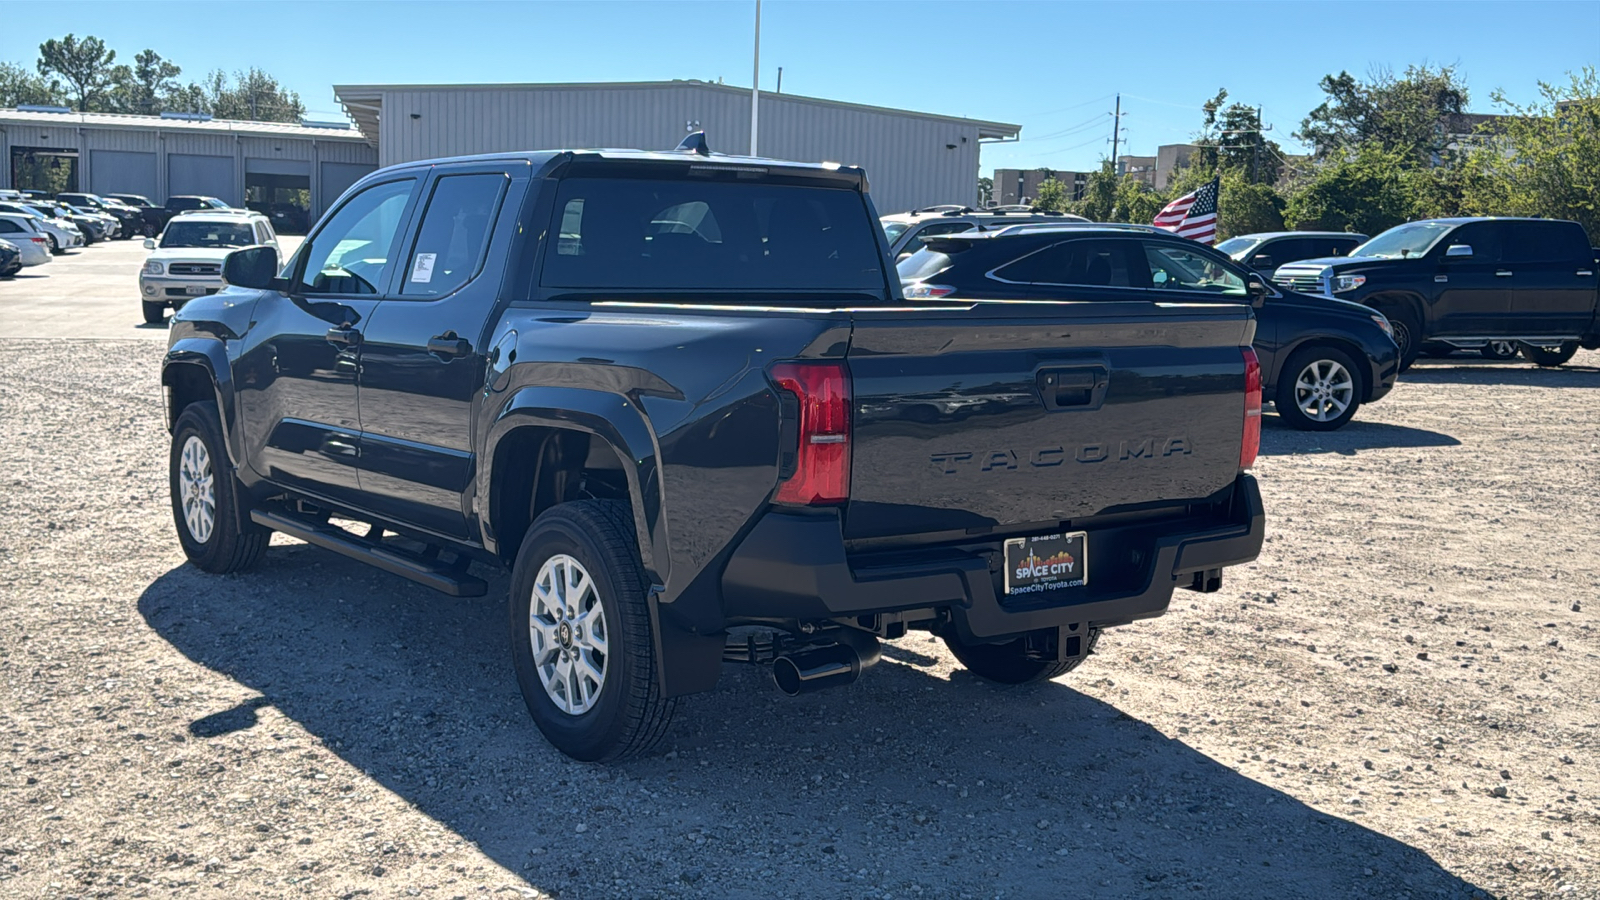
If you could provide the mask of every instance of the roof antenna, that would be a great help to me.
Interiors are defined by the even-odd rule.
[[[677,145],[676,150],[690,152],[703,156],[710,156],[710,151],[705,136],[705,132],[701,130],[689,134]]]

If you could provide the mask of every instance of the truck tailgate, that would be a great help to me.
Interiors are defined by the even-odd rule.
[[[855,311],[848,355],[854,405],[850,497],[846,513],[846,537],[854,539],[958,531],[973,534],[1023,531],[1120,511],[1172,506],[1213,496],[1234,484],[1244,428],[1245,364],[1241,348],[1251,344],[1255,323],[1248,306],[1225,304],[1162,304],[1143,302],[975,302],[924,311]]]

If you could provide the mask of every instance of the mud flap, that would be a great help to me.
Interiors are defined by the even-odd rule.
[[[720,674],[726,636],[720,632],[708,635],[696,634],[675,623],[671,616],[661,615],[658,599],[662,588],[655,586],[649,592],[649,608],[658,679],[664,697],[669,698],[712,690]]]

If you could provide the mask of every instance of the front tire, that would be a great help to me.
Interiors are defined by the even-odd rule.
[[[1360,381],[1356,374],[1356,364],[1347,353],[1332,347],[1311,347],[1295,351],[1281,370],[1275,396],[1275,402],[1279,416],[1285,423],[1298,430],[1315,431],[1333,431],[1345,425],[1354,415],[1360,404]]]
[[[1027,656],[1024,638],[996,644],[966,644],[954,633],[944,635],[945,643],[963,666],[978,677],[998,683],[1015,685],[1051,680],[1075,669],[1093,652],[1101,634],[1101,629],[1091,628],[1087,634],[1088,645],[1082,657],[1063,661],[1031,659]]]
[[[228,574],[250,568],[261,558],[270,540],[271,531],[249,521],[242,488],[229,465],[216,404],[210,401],[187,405],[174,427],[169,462],[171,505],[180,543],[188,559],[198,568],[214,574]]]
[[[157,325],[163,324],[165,317],[166,304],[159,302],[142,301],[142,307],[143,319],[146,324]]]
[[[1422,346],[1420,325],[1409,312],[1395,311],[1391,313],[1385,310],[1385,315],[1389,319],[1393,333],[1393,338],[1399,350],[1400,372],[1405,372],[1412,366],[1420,353]]]
[[[1519,351],[1523,358],[1541,367],[1559,367],[1574,357],[1579,347],[1579,341],[1567,341],[1560,344],[1558,348],[1552,349],[1525,343],[1519,343]]]
[[[625,502],[586,500],[557,505],[537,517],[518,551],[511,579],[509,627],[516,676],[529,712],[546,739],[561,752],[580,761],[607,762],[646,753],[664,737],[676,702],[661,695],[647,596],[648,583],[638,553],[631,508]]]

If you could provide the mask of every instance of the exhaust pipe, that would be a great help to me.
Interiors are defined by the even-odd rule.
[[[790,696],[851,684],[858,679],[862,671],[877,663],[881,657],[881,649],[877,637],[846,629],[838,633],[838,643],[808,648],[778,656],[773,663],[773,677],[779,689]]]

